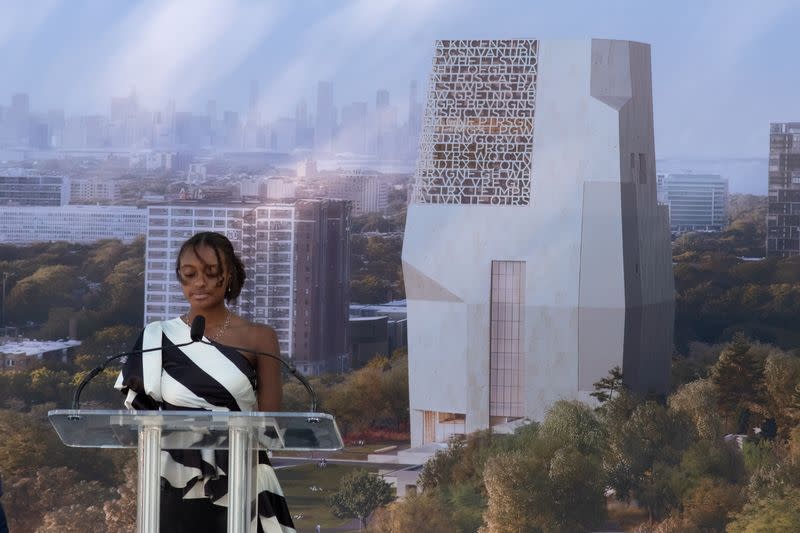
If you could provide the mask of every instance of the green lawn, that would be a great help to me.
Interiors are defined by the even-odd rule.
[[[327,503],[327,497],[338,489],[339,481],[342,476],[353,468],[364,468],[377,473],[378,469],[369,465],[348,466],[329,464],[325,469],[320,469],[314,464],[307,464],[300,466],[295,466],[278,469],[276,473],[280,481],[293,518],[302,515],[302,517],[293,519],[298,533],[315,533],[315,526],[320,523],[322,532],[334,529],[341,532],[358,531],[358,529],[338,529],[352,522],[348,519],[339,519],[333,516]],[[311,486],[320,487],[322,491],[311,491]]]
[[[374,453],[378,450],[391,446],[408,445],[408,442],[394,442],[388,441],[386,442],[365,444],[364,446],[348,446],[341,450],[336,452],[317,452],[313,456],[326,457],[329,459],[335,458],[340,459],[367,460],[367,455]],[[294,452],[278,450],[273,452],[275,457],[308,457],[309,452]]]

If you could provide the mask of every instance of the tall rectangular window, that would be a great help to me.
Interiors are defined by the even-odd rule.
[[[491,272],[490,361],[490,416],[505,417],[522,417],[524,404],[524,379],[523,320],[525,285],[525,261],[493,261]]]
[[[643,153],[639,153],[639,184],[647,184],[647,172],[646,155]]]
[[[630,153],[630,181],[633,182],[636,178],[636,154],[634,153]]]

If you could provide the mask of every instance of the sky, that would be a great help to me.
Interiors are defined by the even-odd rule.
[[[796,35],[800,17],[799,0],[651,0],[519,0],[173,0],[0,0],[0,105],[8,105],[13,92],[28,92],[33,110],[65,109],[68,115],[108,111],[111,96],[127,96],[134,87],[140,102],[151,109],[162,109],[172,97],[180,110],[204,112],[207,100],[217,100],[217,110],[246,110],[251,79],[259,82],[261,112],[266,119],[293,115],[296,102],[304,96],[313,112],[317,80],[332,80],[337,106],[361,100],[374,105],[376,89],[388,89],[403,114],[410,80],[419,80],[421,98],[437,38],[610,38],[640,41],[651,44],[657,158],[767,158],[769,122],[800,121],[800,73]]]

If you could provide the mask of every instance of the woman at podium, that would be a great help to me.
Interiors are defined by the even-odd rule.
[[[147,325],[137,341],[136,351],[158,346],[162,349],[127,358],[116,385],[126,395],[125,404],[129,409],[261,411],[280,411],[282,397],[279,362],[274,359],[256,356],[255,351],[279,355],[279,345],[275,331],[269,326],[253,323],[234,314],[227,306],[239,296],[245,279],[245,270],[231,243],[223,234],[202,231],[184,242],[179,251],[176,263],[176,274],[190,307],[185,315]],[[161,531],[169,533],[225,532],[227,527],[227,450],[162,450]],[[257,471],[258,532],[286,533],[295,531],[282,490],[265,452],[259,452]],[[191,340],[191,324],[198,315],[205,317],[205,342],[176,347]],[[242,353],[225,345],[250,347],[253,351]]]

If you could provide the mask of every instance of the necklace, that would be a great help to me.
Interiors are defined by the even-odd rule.
[[[205,334],[206,337],[212,340],[218,340],[224,335],[230,324],[231,314],[230,310],[226,308],[226,316],[224,320],[222,325],[217,328],[217,332],[213,335]],[[188,318],[188,313],[180,317],[185,324],[190,325]]]

